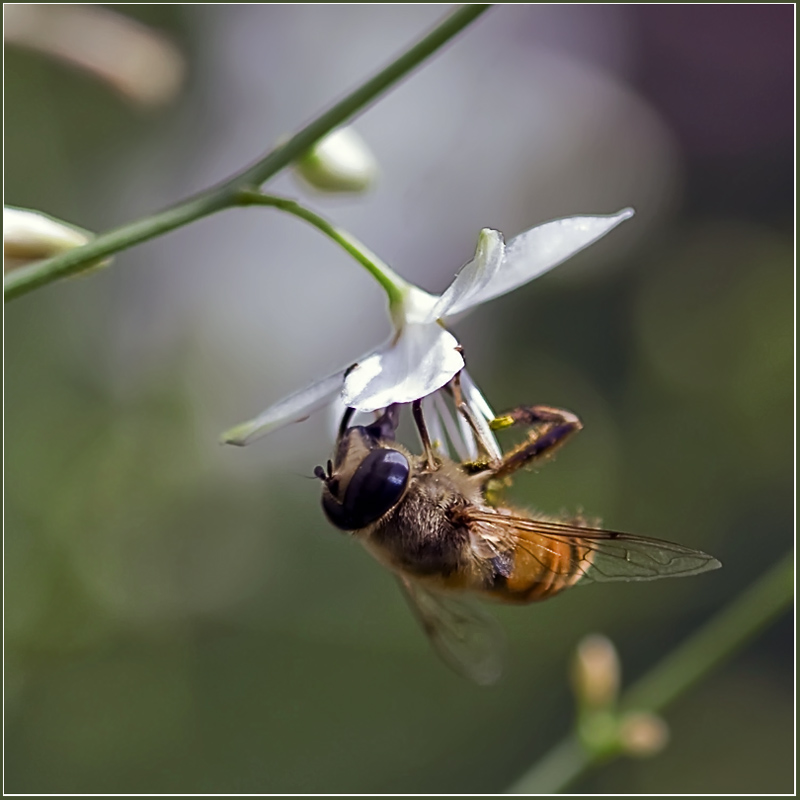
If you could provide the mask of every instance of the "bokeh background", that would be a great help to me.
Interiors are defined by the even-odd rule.
[[[447,671],[430,651],[389,575],[323,519],[312,469],[330,455],[330,420],[322,413],[243,450],[218,445],[219,432],[381,342],[389,330],[382,293],[365,272],[313,229],[267,208],[229,211],[118,255],[112,269],[57,284],[8,305],[5,318],[5,789],[12,792],[500,792],[572,728],[573,714],[566,664],[582,635],[603,631],[619,646],[626,684],[643,674],[793,547],[793,5],[509,6],[495,8],[355,122],[381,163],[381,181],[368,196],[312,197],[288,174],[268,184],[271,191],[298,197],[357,236],[402,274],[430,291],[440,291],[471,254],[481,226],[514,234],[553,217],[636,207],[636,217],[566,265],[475,313],[457,328],[475,378],[497,409],[530,402],[560,405],[581,414],[586,429],[545,468],[517,480],[514,501],[549,512],[581,507],[614,528],[670,539],[715,553],[725,569],[689,580],[578,588],[540,606],[495,610],[510,638],[508,673],[493,689],[472,687]],[[144,63],[143,91],[44,54],[20,34],[6,44],[5,199],[99,231],[154,211],[235,172],[376,70],[444,16],[448,6],[222,6],[121,6],[118,13],[147,25],[129,40],[100,27],[108,63]],[[792,792],[794,619],[787,613],[666,713],[672,736],[667,750],[649,761],[621,760],[590,773],[573,788],[583,792]],[[89,23],[71,32],[76,52],[99,52]],[[147,50],[148,29],[161,31],[161,62]]]

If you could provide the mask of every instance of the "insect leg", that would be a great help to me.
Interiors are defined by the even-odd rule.
[[[582,423],[576,415],[568,411],[548,406],[540,405],[519,407],[498,416],[489,424],[493,430],[500,430],[519,424],[535,428],[529,433],[528,440],[519,445],[505,455],[500,464],[491,468],[489,477],[501,479],[508,476],[537,458],[550,455],[572,435],[582,429]]]
[[[412,407],[412,414],[422,442],[427,470],[435,467],[438,462],[433,449],[421,405],[421,399],[413,400]]]
[[[464,401],[461,383],[461,375],[459,371],[446,387],[452,396],[455,407],[467,423],[473,434],[478,445],[481,465],[485,464],[494,469],[502,463],[496,443],[492,439],[491,431],[485,431],[481,426],[481,421],[486,425],[482,417],[480,420],[476,417],[468,403]]]
[[[400,414],[400,406],[397,404],[392,404],[386,408],[381,416],[376,419],[373,423],[365,427],[366,432],[376,439],[381,439],[393,441],[399,424]]]
[[[338,431],[337,438],[337,442],[341,441],[345,434],[352,418],[355,412],[355,408],[351,407],[347,407],[343,415]]]

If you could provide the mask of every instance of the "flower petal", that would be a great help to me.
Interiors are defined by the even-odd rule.
[[[460,270],[451,284],[439,299],[431,314],[431,321],[450,315],[454,315],[478,303],[494,281],[497,273],[503,263],[505,247],[502,235],[497,231],[485,228],[480,233],[474,258]]]
[[[493,280],[480,291],[472,292],[467,302],[461,302],[457,310],[462,311],[513,290],[553,268],[596,241],[635,213],[629,207],[614,215],[602,216],[581,216],[555,220],[536,227],[511,239],[505,246],[505,257]],[[450,308],[448,314],[457,313]]]
[[[496,415],[466,370],[461,373],[460,381],[464,398],[470,407],[485,419],[490,422],[495,419]]]
[[[329,403],[341,389],[346,370],[342,370],[290,395],[267,409],[254,419],[231,428],[222,435],[222,442],[230,444],[244,446],[272,431],[291,423],[303,421],[313,412]]]
[[[490,457],[498,461],[502,459],[502,452],[498,442],[489,424],[496,416],[475,383],[465,369],[461,374],[461,385],[464,400],[472,412],[474,419]]]
[[[432,446],[437,453],[441,455],[449,458],[449,451],[442,420],[436,405],[437,398],[440,398],[441,393],[437,392],[422,399],[422,411],[427,426],[430,439]]]
[[[384,408],[394,403],[408,403],[432,393],[448,382],[464,365],[456,338],[437,323],[429,324],[408,324],[403,329],[395,342],[382,348],[356,365],[345,377],[342,399],[346,404],[362,411],[371,411]]]
[[[407,284],[403,289],[404,295],[402,303],[394,308],[389,307],[393,323],[396,331],[400,331],[406,324],[425,324],[434,322],[438,318],[432,313],[439,300],[438,296],[432,295],[411,284]]]
[[[9,271],[81,246],[89,242],[95,235],[76,226],[64,222],[39,211],[9,206],[3,206],[3,231],[4,273]]]
[[[451,410],[443,396],[443,392],[435,392],[427,398],[433,400],[433,405],[437,418],[443,423],[454,449],[462,461],[468,461],[474,458],[478,451],[475,445],[475,438],[470,430],[467,438],[462,435],[456,422],[456,415]]]
[[[377,161],[364,140],[353,128],[348,126],[335,130],[316,142],[311,149],[297,160],[294,165],[295,173],[313,188],[325,192],[362,192],[370,188],[376,180],[379,170]]]

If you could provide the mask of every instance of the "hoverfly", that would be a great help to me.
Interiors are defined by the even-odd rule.
[[[399,420],[399,406],[391,406],[371,425],[349,426],[354,410],[348,408],[341,422],[333,460],[314,471],[323,484],[322,507],[332,525],[357,537],[377,560],[393,571],[411,608],[438,654],[456,671],[480,684],[496,681],[501,671],[502,634],[491,616],[465,599],[469,594],[506,603],[525,604],[550,597],[577,584],[593,581],[633,581],[692,575],[718,568],[721,563],[707,554],[674,543],[601,529],[581,516],[561,519],[517,511],[501,503],[500,492],[515,471],[549,455],[583,426],[573,413],[544,405],[519,407],[497,417],[491,427],[498,429],[522,424],[530,429],[527,439],[503,456],[494,457],[469,406],[462,399],[457,375],[450,387],[456,407],[473,432],[482,451],[477,460],[458,463],[442,455],[431,442],[419,399],[412,404],[413,416],[422,441],[423,455],[414,455],[394,440]]]

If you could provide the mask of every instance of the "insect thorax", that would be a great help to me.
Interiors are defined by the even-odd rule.
[[[439,575],[445,578],[471,572],[474,559],[469,546],[469,533],[462,520],[461,510],[476,499],[468,482],[465,488],[463,475],[443,469],[415,474],[404,498],[371,529],[367,545],[382,560],[387,561],[393,568],[421,576]]]

